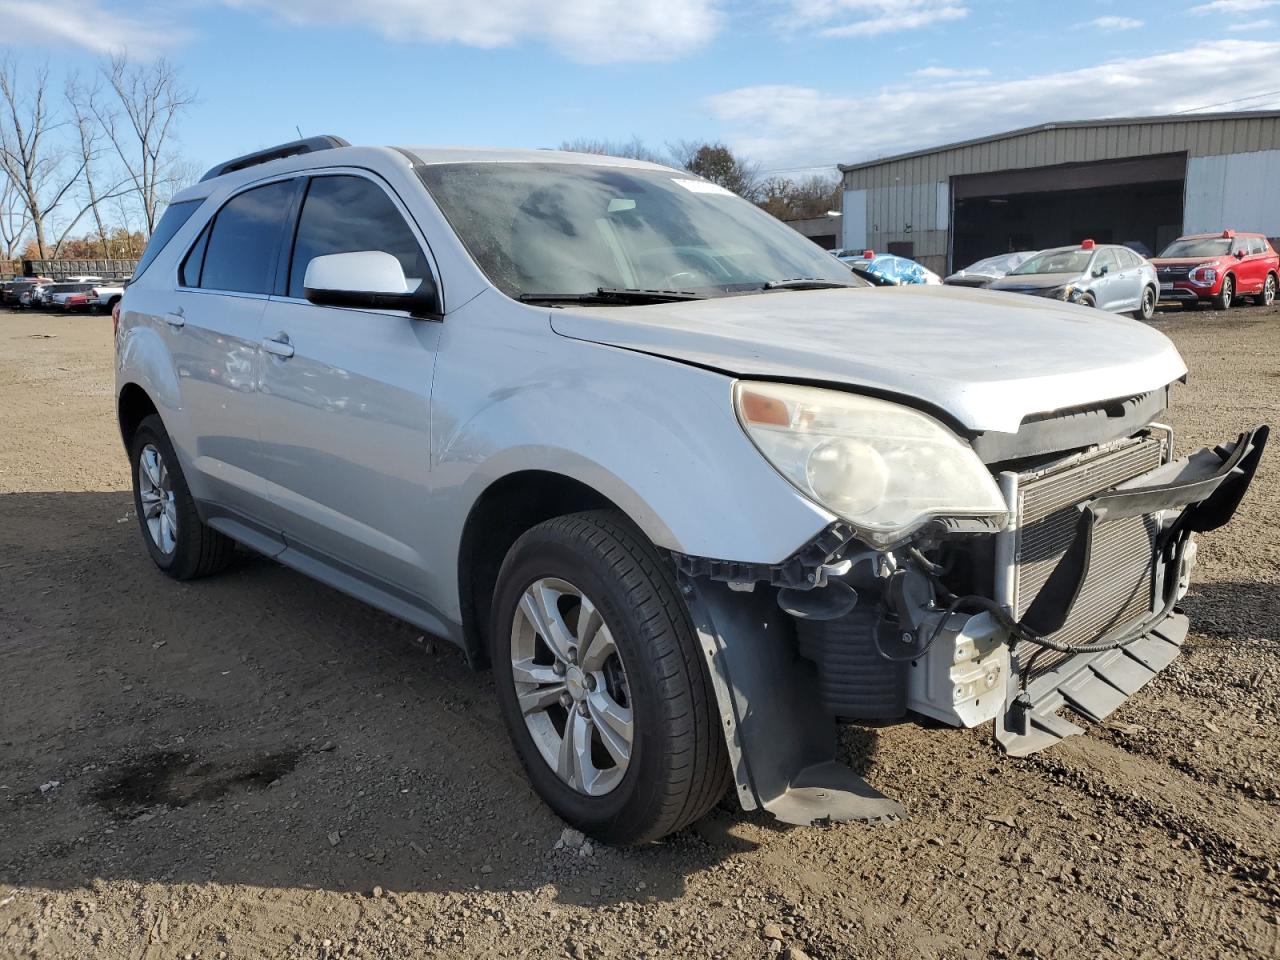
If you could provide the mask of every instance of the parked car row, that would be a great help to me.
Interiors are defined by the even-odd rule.
[[[109,313],[123,295],[124,282],[119,280],[105,280],[99,277],[79,276],[56,281],[46,277],[20,278],[0,284],[0,303],[11,308],[28,308]]]
[[[1260,305],[1271,306],[1280,290],[1280,257],[1264,235],[1225,230],[1220,233],[1187,235],[1172,242],[1156,257],[1148,259],[1130,245],[1096,244],[1089,238],[1074,246],[1062,246],[1038,252],[1016,252],[983,259],[944,278],[947,285],[980,287],[1054,298],[1149,319],[1158,303],[1193,306],[1204,303],[1226,310],[1244,296]]]

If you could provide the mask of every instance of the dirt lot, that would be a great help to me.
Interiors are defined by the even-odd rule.
[[[1105,725],[1030,760],[1002,757],[987,734],[905,725],[845,732],[851,762],[912,812],[902,823],[793,829],[725,807],[665,844],[627,852],[581,846],[530,792],[499,723],[488,675],[470,673],[456,650],[268,561],[246,556],[227,576],[178,585],[154,569],[141,545],[112,411],[110,320],[3,314],[0,321],[0,957],[735,957],[1082,957],[1280,957],[1280,452],[1274,451],[1235,525],[1202,539],[1199,583],[1188,602],[1196,632],[1182,658]],[[1255,422],[1280,420],[1280,311],[1241,307],[1227,315],[1159,316],[1194,371],[1172,413],[1182,446],[1218,441]]]

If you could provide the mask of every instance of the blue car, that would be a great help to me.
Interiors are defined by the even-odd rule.
[[[879,285],[941,284],[940,277],[918,263],[910,259],[890,254],[875,254],[874,251],[866,250],[859,256],[842,256],[838,258],[860,276]]]

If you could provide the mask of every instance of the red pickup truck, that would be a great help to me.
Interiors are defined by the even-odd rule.
[[[1225,230],[1220,233],[1188,235],[1176,240],[1150,262],[1155,265],[1160,286],[1160,301],[1191,305],[1203,302],[1210,302],[1218,309],[1227,309],[1240,297],[1248,296],[1257,304],[1268,306],[1274,302],[1280,285],[1280,257],[1264,235]]]

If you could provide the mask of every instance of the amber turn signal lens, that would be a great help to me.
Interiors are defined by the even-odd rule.
[[[769,425],[790,426],[790,414],[786,404],[775,398],[744,390],[741,395],[740,404],[743,416],[749,423]]]

